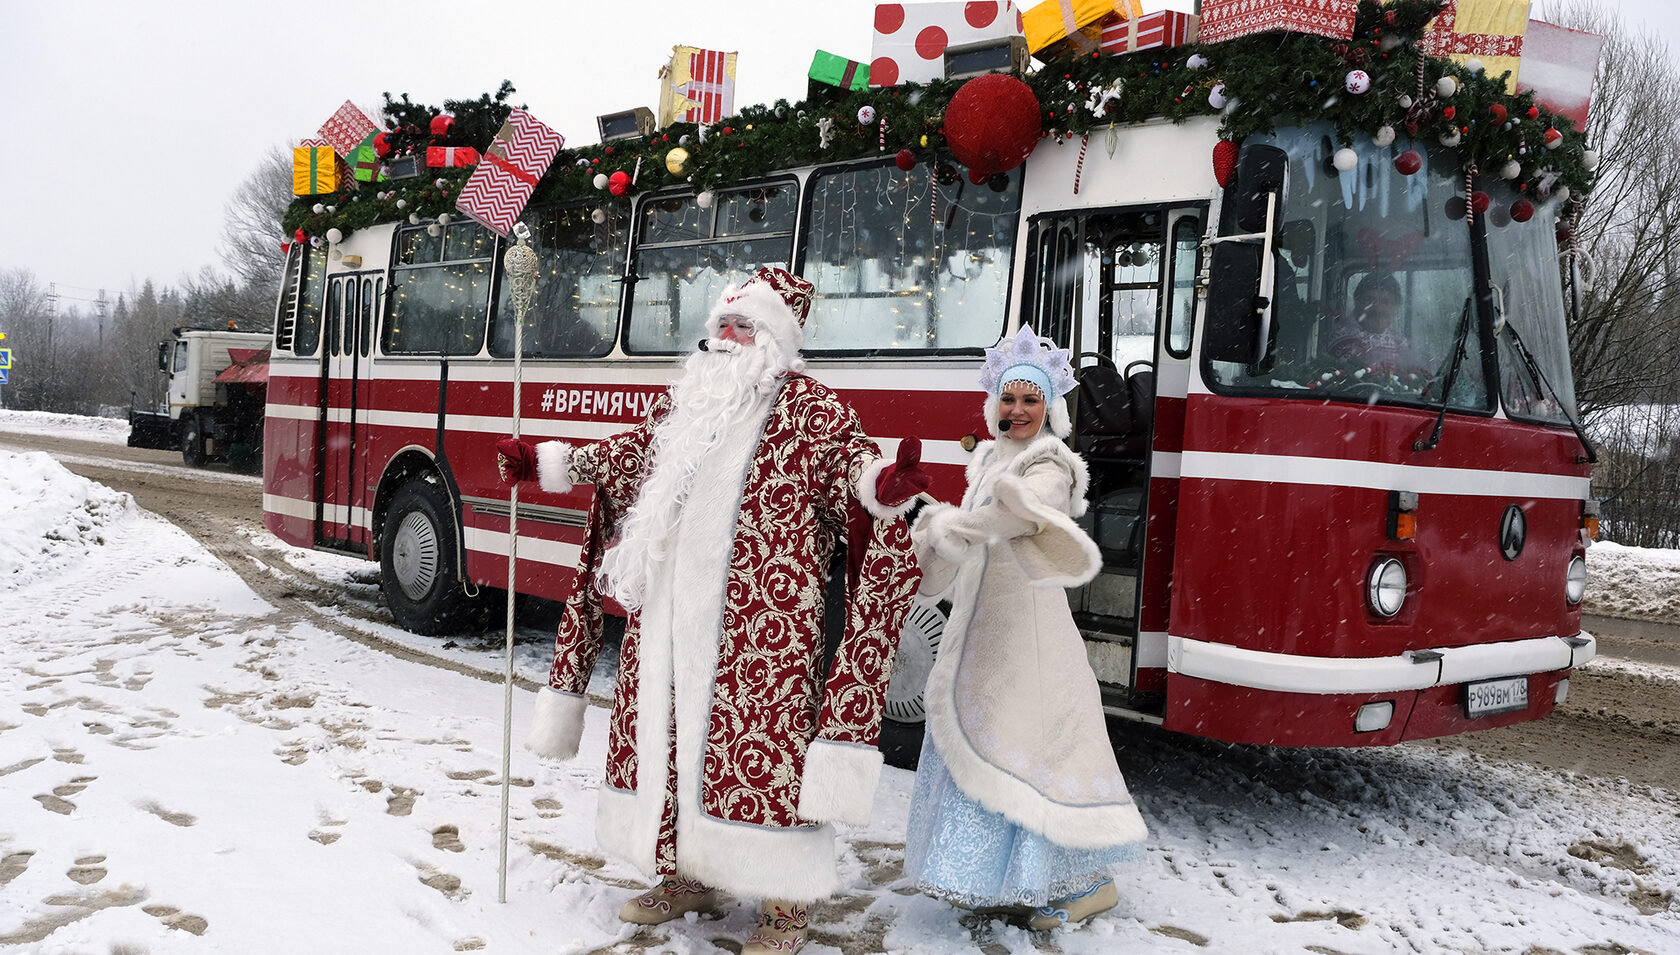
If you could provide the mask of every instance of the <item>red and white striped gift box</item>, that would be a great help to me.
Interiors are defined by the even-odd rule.
[[[734,67],[735,53],[689,49],[688,58],[689,81],[678,90],[692,105],[680,115],[678,121],[698,123],[714,123],[734,113],[733,104],[735,88]]]
[[[514,108],[457,198],[457,209],[503,236],[509,236],[531,194],[564,142],[564,137],[523,110]]]
[[[1288,31],[1312,34],[1339,39],[1352,38],[1358,0],[1202,0],[1199,42],[1212,43],[1270,31]]]
[[[1114,16],[1104,22],[1099,44],[1104,53],[1123,54],[1152,48],[1180,46],[1197,41],[1199,24],[1196,15],[1175,11],[1155,11],[1133,19],[1125,19]]]
[[[347,159],[368,136],[378,130],[377,125],[358,107],[348,99],[319,129],[318,135],[328,143],[340,157]]]
[[[1604,36],[1570,29],[1531,18],[1527,24],[1517,81],[1517,92],[1533,90],[1537,102],[1553,112],[1570,120],[1577,131],[1585,131]]]

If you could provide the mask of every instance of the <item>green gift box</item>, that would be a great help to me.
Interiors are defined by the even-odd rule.
[[[808,75],[811,80],[844,90],[853,91],[867,89],[870,72],[870,65],[854,61],[819,49],[815,54]]]

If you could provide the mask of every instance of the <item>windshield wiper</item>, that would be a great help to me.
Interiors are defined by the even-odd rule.
[[[1429,451],[1438,446],[1442,437],[1445,417],[1449,404],[1450,396],[1463,360],[1467,353],[1466,344],[1473,311],[1473,296],[1466,296],[1455,338],[1454,351],[1446,376],[1436,420],[1429,438],[1415,441],[1413,447],[1415,452]]]
[[[1530,376],[1551,398],[1565,418],[1580,442],[1585,453],[1584,457],[1580,463],[1597,463],[1596,450],[1580,425],[1571,414],[1547,378],[1537,360],[1523,341],[1515,326],[1507,320],[1502,331],[1508,332],[1513,346]]]

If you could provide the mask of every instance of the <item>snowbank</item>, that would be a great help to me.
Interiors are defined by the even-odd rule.
[[[1587,555],[1589,582],[1584,603],[1585,612],[1604,616],[1680,623],[1680,551],[1625,546],[1612,542],[1594,542]]]
[[[131,497],[72,474],[45,452],[15,453],[0,451],[0,526],[6,529],[0,536],[0,591],[12,589],[38,576],[55,573],[104,543],[109,527],[138,513]]]
[[[0,430],[18,433],[71,437],[81,440],[100,441],[126,445],[131,426],[126,419],[95,417],[43,412],[0,409]]]

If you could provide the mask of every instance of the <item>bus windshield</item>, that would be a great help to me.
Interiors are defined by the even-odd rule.
[[[1272,332],[1265,359],[1258,363],[1210,362],[1214,385],[1243,390],[1358,400],[1437,405],[1446,397],[1450,407],[1481,411],[1491,409],[1472,294],[1472,262],[1461,171],[1448,151],[1399,142],[1381,148],[1363,136],[1352,144],[1359,161],[1354,168],[1340,172],[1332,161],[1339,148],[1333,127],[1322,124],[1251,137],[1245,145],[1268,143],[1284,150],[1289,158],[1274,255],[1276,280],[1271,299]],[[1397,170],[1396,158],[1409,147],[1421,162],[1410,176]],[[1449,396],[1442,396],[1456,352],[1462,350]]]
[[[1487,237],[1491,277],[1505,319],[1498,336],[1501,400],[1508,416],[1518,419],[1532,419],[1565,424],[1576,412],[1555,234],[1558,203],[1515,205],[1524,200],[1502,183],[1488,189],[1492,203],[1487,220]],[[1511,211],[1514,207],[1533,212],[1525,221],[1514,221]]]

